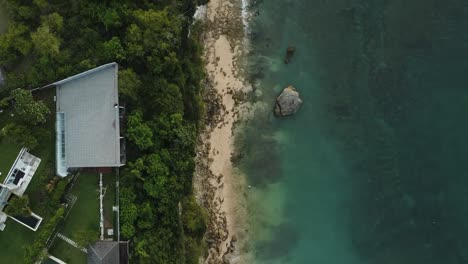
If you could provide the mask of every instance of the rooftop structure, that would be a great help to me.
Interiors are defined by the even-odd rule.
[[[121,142],[119,115],[120,110],[118,96],[117,80],[118,64],[110,63],[90,70],[51,84],[56,87],[56,134],[56,148],[57,174],[62,177],[67,176],[69,168],[104,167],[118,167],[123,165],[121,161],[120,140]]]
[[[5,223],[7,216],[3,211],[4,207],[8,204],[8,201],[12,194],[22,197],[27,188],[42,160],[28,153],[26,148],[22,148],[20,151],[18,156],[13,164],[4,181],[3,184],[0,184],[0,230],[3,230],[5,227]],[[33,218],[39,219],[41,220],[36,221],[33,227],[29,225],[25,224],[17,219],[9,216],[14,220],[19,222],[29,228],[35,231],[39,225],[42,218],[32,213]]]
[[[8,187],[3,189],[10,189],[12,193],[18,196],[22,196],[28,186],[38,167],[40,165],[41,159],[38,158],[27,152],[27,148],[22,148],[18,156],[7,175],[5,179],[2,187]]]
[[[119,241],[121,242],[113,241],[99,241],[94,244],[89,246],[88,245],[87,254],[87,264],[128,264],[128,242]]]

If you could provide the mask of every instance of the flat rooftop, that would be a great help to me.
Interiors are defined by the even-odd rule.
[[[57,136],[57,168],[59,176],[67,176],[62,174],[69,168],[96,167],[116,167],[121,166],[120,155],[120,134],[117,77],[118,67],[116,63],[110,63],[51,84],[56,86]]]
[[[24,146],[20,151],[5,179],[2,186],[0,188],[0,232],[5,228],[5,223],[7,215],[2,212],[5,206],[6,206],[11,195],[14,194],[21,197],[25,192],[35,173],[41,162],[41,159],[30,154]],[[36,229],[40,225],[36,225]],[[18,221],[17,218],[13,220]]]
[[[0,187],[0,210],[2,210],[11,193],[12,193],[18,196],[22,196],[26,190],[36,171],[40,164],[41,159],[34,156],[27,152],[27,149],[23,147],[20,151],[16,159],[6,177],[3,183],[3,186]]]

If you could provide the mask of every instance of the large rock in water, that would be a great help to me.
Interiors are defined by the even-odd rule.
[[[276,104],[275,109],[274,111],[276,116],[284,116],[291,115],[296,113],[300,107],[302,103],[302,101],[299,96],[299,94],[294,87],[290,85],[286,88],[283,91],[278,97],[276,100]]]

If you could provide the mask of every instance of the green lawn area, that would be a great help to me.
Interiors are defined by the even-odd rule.
[[[114,196],[116,195],[115,190],[115,175],[116,174],[112,173],[110,174],[103,174],[103,186],[108,188],[107,189],[104,198],[103,205],[104,209],[105,229],[106,230],[113,227],[115,235],[116,231],[114,227],[115,225],[115,216],[114,218],[115,212],[112,211],[112,208],[115,204],[116,197]],[[105,234],[106,238],[108,237],[106,233]]]
[[[21,148],[22,147],[6,139],[4,139],[0,141],[0,171],[2,174],[0,177],[0,181],[3,182],[11,167],[13,163],[17,157]]]
[[[92,231],[98,234],[99,232],[99,202],[98,198],[99,180],[99,175],[95,173],[81,173],[78,178],[71,192],[74,195],[78,198],[74,206],[70,212],[61,231],[60,232],[69,238],[73,239],[77,232],[86,231]]]
[[[5,230],[0,233],[1,263],[21,263],[23,257],[24,251],[23,247],[31,245],[33,243],[37,233],[31,230],[11,219],[7,219]],[[42,154],[31,153],[43,159],[42,160],[41,164],[27,189],[25,194],[30,197],[30,206],[32,211],[44,218],[38,231],[45,225],[48,220],[48,215],[44,215],[42,210],[41,201],[47,198],[42,195],[44,186],[40,175],[49,175],[47,165],[49,163],[53,153],[50,153],[50,149],[46,148],[36,152]],[[11,143],[4,139],[0,143],[0,154],[2,158],[0,160],[0,169],[3,173],[1,179],[2,183],[5,177],[17,156],[21,147],[15,144]]]
[[[44,218],[38,231],[47,223],[49,215],[45,215],[41,205],[47,197],[43,195],[44,186],[42,178],[52,175],[50,171],[54,151],[53,137],[52,134],[48,137],[44,137],[35,151],[31,151],[32,154],[42,159],[42,161],[37,171],[29,185],[25,193],[30,199],[30,206],[32,211]],[[24,251],[23,247],[31,245],[38,233],[31,230],[11,219],[7,219],[5,231],[0,232],[0,243],[2,263],[21,263],[23,257]],[[2,173],[0,180],[2,183],[17,156],[22,146],[11,142],[6,139],[0,139],[0,170]]]
[[[1,263],[21,263],[23,256],[23,246],[28,245],[33,242],[37,232],[31,230],[11,219],[6,220],[6,227],[4,231],[0,231],[0,237],[1,259]]]
[[[50,254],[62,260],[69,264],[86,264],[87,262],[87,254],[74,247],[68,244],[64,241],[61,239],[57,237],[55,240],[53,245],[49,251]]]
[[[59,232],[71,239],[75,239],[76,235],[81,232],[87,232],[91,231],[96,233],[96,240],[98,240],[99,226],[99,201],[98,197],[99,181],[99,174],[95,173],[80,173],[70,193],[77,197],[76,203],[71,210]],[[86,264],[86,254],[63,241],[61,238],[57,237],[49,252],[67,263],[74,264]]]

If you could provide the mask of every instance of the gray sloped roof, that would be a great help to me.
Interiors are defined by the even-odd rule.
[[[57,119],[57,134],[62,136],[57,136],[57,154],[64,163],[61,171],[70,168],[93,167],[116,167],[121,166],[120,157],[120,146],[118,84],[118,65],[114,63],[109,63],[51,84],[56,87],[56,105],[57,115],[61,117]]]
[[[88,247],[88,252],[87,254],[88,264],[116,264],[120,263],[120,257],[119,242],[113,241],[99,241],[94,244],[89,246]]]

